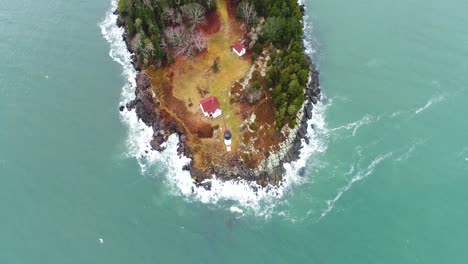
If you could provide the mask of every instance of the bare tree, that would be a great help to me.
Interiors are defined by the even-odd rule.
[[[183,54],[192,57],[198,52],[202,51],[204,49],[208,47],[208,41],[201,31],[197,30],[187,30],[182,26],[178,26],[174,27],[167,27],[164,31],[166,41],[165,42],[169,47],[174,48],[175,56],[177,57]]]
[[[181,7],[181,10],[183,14],[186,18],[190,20],[191,23],[195,26],[206,23],[205,22],[205,12],[206,12],[205,8],[201,5],[197,3],[190,3]]]
[[[195,31],[191,36],[191,41],[190,41],[194,47],[199,52],[208,47],[208,41],[207,39],[203,34],[203,33],[199,31]]]
[[[255,8],[252,3],[249,2],[244,0],[239,4],[238,9],[240,11],[240,15],[244,21],[245,24],[249,26],[251,26],[253,23],[257,18],[257,14]]]
[[[182,20],[180,13],[176,10],[172,8],[168,7],[165,7],[163,10],[164,18],[168,24],[174,25],[181,24]]]
[[[144,42],[144,51],[148,56],[152,57],[154,54],[154,49],[155,51],[153,43],[148,39],[147,38]]]
[[[143,43],[142,38],[140,33],[137,33],[133,38],[130,43],[133,50],[136,51],[140,51],[142,49],[143,45]]]
[[[170,24],[175,24],[173,23],[175,19],[176,13],[174,9],[169,7],[165,7],[164,9],[163,7],[163,11],[164,19]]]
[[[184,27],[182,26],[178,26],[174,27],[167,27],[164,31],[164,36],[165,34],[167,40],[167,44],[172,47],[180,47],[184,45],[186,35],[186,31]]]

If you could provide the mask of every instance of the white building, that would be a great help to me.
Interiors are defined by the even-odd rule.
[[[221,115],[222,113],[219,103],[216,97],[214,96],[210,96],[200,101],[200,107],[204,115],[207,117],[215,118]]]
[[[239,56],[243,56],[246,52],[246,50],[244,46],[238,42],[236,42],[233,46],[232,48],[234,53],[235,53]]]

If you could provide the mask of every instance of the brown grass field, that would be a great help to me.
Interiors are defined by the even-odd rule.
[[[231,45],[242,38],[243,33],[240,29],[239,23],[233,18],[229,17],[225,0],[217,0],[218,7],[219,23],[218,31],[209,36],[209,45],[207,51],[201,54],[194,59],[184,58],[180,59],[171,67],[174,73],[173,92],[175,96],[188,104],[190,98],[194,105],[188,109],[194,113],[201,113],[198,103],[201,99],[207,96],[213,95],[218,97],[224,115],[210,122],[223,128],[230,129],[233,134],[233,147],[235,147],[236,138],[238,138],[238,129],[242,121],[239,115],[239,110],[238,106],[230,104],[229,93],[230,88],[234,81],[241,79],[245,76],[251,65],[250,59],[245,58],[241,58],[232,52]],[[220,69],[216,74],[211,70],[214,60],[218,60]]]

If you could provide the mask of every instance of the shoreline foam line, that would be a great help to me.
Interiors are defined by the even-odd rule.
[[[160,153],[151,149],[149,144],[153,134],[152,128],[147,126],[139,120],[134,110],[130,111],[125,110],[120,113],[121,120],[129,129],[127,141],[128,152],[124,156],[128,158],[132,157],[136,159],[140,166],[142,174],[151,173],[150,168],[154,168],[154,164],[163,165],[168,169],[165,180],[171,189],[172,194],[204,203],[216,204],[220,201],[234,202],[229,206],[237,211],[245,209],[252,210],[257,214],[267,216],[271,213],[276,201],[294,186],[307,182],[308,178],[299,176],[299,172],[306,166],[306,162],[313,153],[326,151],[326,145],[316,138],[317,130],[325,129],[324,114],[326,107],[319,101],[313,108],[313,117],[308,122],[308,136],[311,140],[308,146],[303,139],[300,158],[296,161],[288,164],[284,164],[286,171],[283,181],[279,186],[268,186],[264,188],[254,183],[241,180],[224,182],[215,178],[211,181],[212,185],[210,191],[197,187],[187,171],[182,170],[183,166],[191,160],[177,155],[178,136],[174,135],[170,136],[165,144],[166,149]],[[131,63],[131,56],[122,37],[124,30],[116,25],[117,16],[113,13],[117,6],[117,0],[112,0],[111,6],[106,15],[105,19],[100,23],[101,33],[110,46],[109,56],[123,67],[122,75],[126,81],[121,93],[121,106],[135,98],[134,92],[136,85],[136,71]],[[304,43],[307,55],[311,56],[314,52],[309,41],[304,36]],[[304,30],[308,29],[304,16]]]

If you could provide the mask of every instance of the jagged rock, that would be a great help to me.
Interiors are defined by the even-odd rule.
[[[119,27],[119,28],[123,26],[123,22],[120,16],[118,16],[116,22],[117,27]]]
[[[137,89],[135,91],[136,96],[139,92],[148,90],[151,86],[151,82],[149,77],[146,74],[142,73],[138,73],[136,77],[136,84]]]
[[[210,191],[212,186],[212,185],[211,181],[207,181],[209,182],[204,182],[199,185],[204,188],[206,190]]]
[[[164,148],[161,147],[161,143],[162,145],[165,141],[165,137],[161,134],[157,134],[151,141],[150,144],[153,149],[157,151],[162,151]]]
[[[307,118],[310,119],[312,118],[312,107],[310,103],[308,103],[304,108]]]
[[[300,138],[304,138],[305,136],[304,130],[303,129],[299,129],[297,133],[298,133],[298,137]]]
[[[191,173],[193,180],[194,178],[196,182],[200,182],[204,180],[210,178],[210,177],[209,173],[202,171],[191,166],[190,169],[190,175]]]
[[[318,100],[318,98],[314,96],[313,98],[312,96],[312,102],[313,104],[317,104]]]
[[[125,106],[120,106],[119,109],[121,112],[125,109]]]
[[[305,12],[305,5],[303,4],[302,3],[299,7],[302,15],[304,16]]]
[[[303,133],[307,133],[307,122],[302,122],[301,125],[301,129],[305,132]]]
[[[185,145],[183,144],[179,144],[177,150],[178,155],[183,155],[185,152]]]

